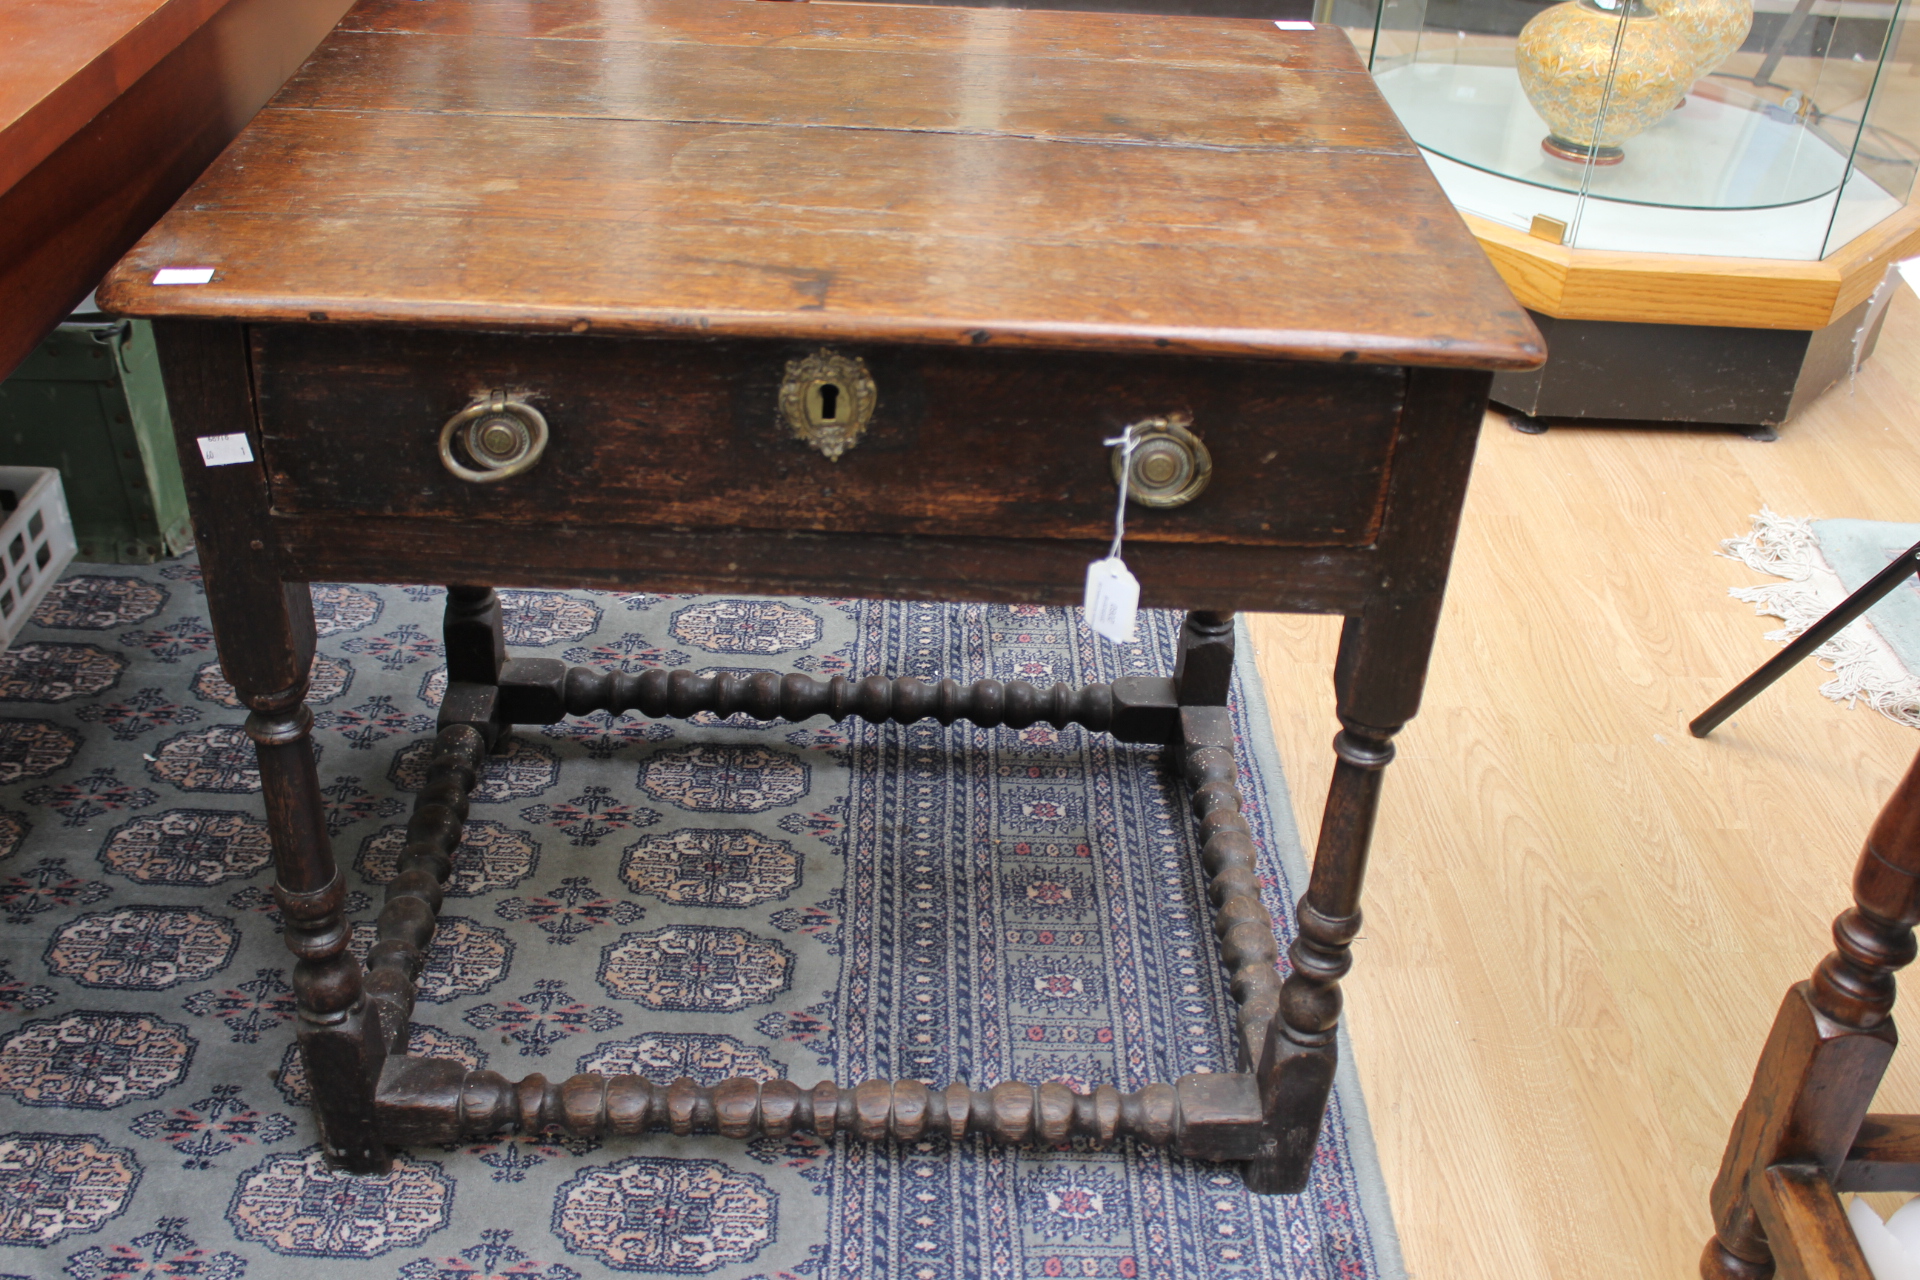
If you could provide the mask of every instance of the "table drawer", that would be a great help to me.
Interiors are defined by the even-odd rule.
[[[1286,545],[1367,545],[1377,532],[1407,377],[1398,367],[847,344],[831,349],[865,361],[878,395],[867,431],[834,462],[794,434],[778,407],[787,365],[820,349],[783,342],[668,340],[312,327],[257,326],[251,336],[257,403],[275,511],[292,514],[367,514],[464,519],[903,534],[1097,538],[1110,537],[1116,493],[1106,440],[1132,421],[1185,413],[1212,457],[1211,480],[1195,498],[1176,509],[1130,508],[1129,539]],[[497,388],[524,395],[551,424],[546,452],[528,472],[491,485],[459,480],[441,464],[440,426],[478,395]]]

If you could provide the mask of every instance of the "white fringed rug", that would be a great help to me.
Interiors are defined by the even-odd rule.
[[[1762,507],[1749,534],[1722,542],[1721,554],[1785,581],[1729,589],[1734,598],[1754,604],[1756,613],[1780,619],[1786,624],[1765,637],[1783,644],[1802,633],[1920,539],[1920,524],[1786,517]],[[1899,723],[1920,727],[1920,642],[1920,587],[1913,578],[1814,653],[1829,677],[1819,691],[1835,702],[1864,703]]]

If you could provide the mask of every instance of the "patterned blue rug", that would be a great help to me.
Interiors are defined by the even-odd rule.
[[[639,1275],[822,1280],[1085,1277],[1399,1280],[1402,1270],[1356,1084],[1345,1072],[1307,1194],[1249,1197],[1233,1172],[1144,1149],[1031,1151],[938,1144],[883,1150],[813,1141],[504,1139],[407,1153],[386,1178],[336,1176],[321,1163],[289,1028],[292,1006],[251,749],[215,659],[194,563],[149,568],[75,567],[0,664],[0,1276],[230,1280],[325,1275],[353,1280],[568,1280]],[[1064,1079],[1083,1089],[1232,1067],[1230,1021],[1182,791],[1157,768],[1157,752],[1068,731],[627,719],[518,730],[484,777],[433,951],[411,1047],[507,1073],[773,1078]],[[578,663],[1074,682],[1170,669],[1177,619],[1149,615],[1138,643],[1115,650],[1059,609],[518,591],[505,593],[510,646]],[[391,874],[442,684],[438,587],[316,586],[321,638],[314,697],[322,783],[361,949],[370,944],[377,887]],[[1245,789],[1276,918],[1288,919],[1302,867],[1258,686],[1236,689]]]

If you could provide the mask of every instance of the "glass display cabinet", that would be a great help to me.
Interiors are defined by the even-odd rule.
[[[1920,162],[1920,40],[1901,0],[1318,0],[1315,19],[1344,29],[1438,178],[1522,302],[1539,317],[1552,354],[1542,372],[1501,377],[1494,398],[1530,415],[1775,425],[1839,378],[1870,345],[1866,304],[1892,260],[1920,251],[1920,211],[1910,203]]]

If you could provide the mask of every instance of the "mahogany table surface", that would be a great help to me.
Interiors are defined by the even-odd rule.
[[[0,10],[0,151],[0,191],[10,186],[88,123],[219,10],[229,0],[16,0]]]
[[[304,59],[348,6],[348,0],[12,0],[0,5],[0,293],[9,303],[0,316],[0,378],[6,374],[91,290],[102,274],[175,200]]]

